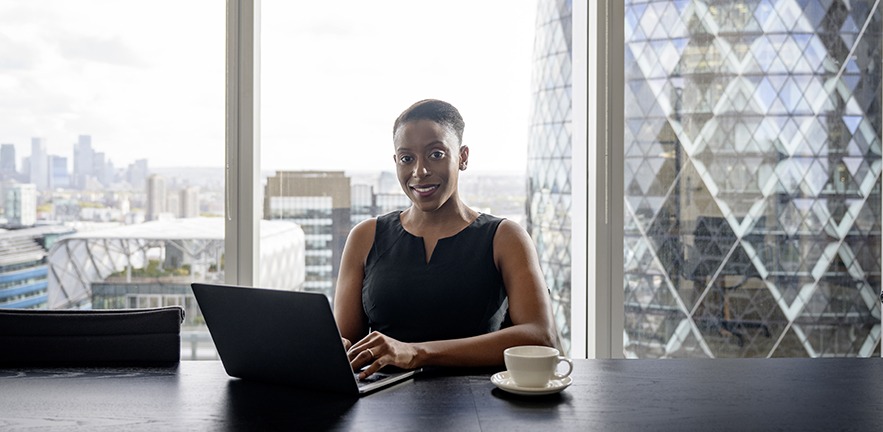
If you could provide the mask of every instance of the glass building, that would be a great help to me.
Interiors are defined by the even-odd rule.
[[[540,262],[552,299],[553,311],[563,347],[568,353],[570,344],[571,226],[570,212],[571,204],[571,75],[572,41],[571,33],[572,5],[570,0],[538,0],[531,90],[533,99],[529,130],[527,164],[527,229],[536,244]]]
[[[60,225],[47,225],[43,226],[12,230],[0,230],[0,308],[15,308],[46,309],[48,280],[47,250],[61,237],[72,233],[74,229]]]
[[[881,9],[876,1],[862,0],[696,1],[625,1],[625,127],[624,131],[625,237],[625,354],[629,357],[681,357],[880,356],[881,201]]]
[[[342,171],[277,171],[274,176],[268,177],[264,190],[264,218],[271,220],[286,220],[295,222],[303,228],[305,242],[305,265],[306,277],[303,287],[304,291],[321,293],[333,300],[341,258],[347,235],[352,226],[351,215],[351,179]]]

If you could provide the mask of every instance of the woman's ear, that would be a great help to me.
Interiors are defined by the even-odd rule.
[[[462,171],[466,169],[468,162],[469,150],[468,146],[462,145],[464,146],[460,146],[459,153],[460,157],[459,168]]]

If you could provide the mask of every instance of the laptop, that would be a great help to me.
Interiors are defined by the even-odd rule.
[[[216,284],[192,283],[192,289],[225,370],[229,376],[249,380],[285,384],[300,388],[360,396],[411,378],[417,371],[409,370],[380,371],[361,381],[352,370],[327,297],[321,294]]]

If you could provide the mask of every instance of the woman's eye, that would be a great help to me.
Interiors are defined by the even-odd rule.
[[[407,164],[413,161],[413,157],[408,155],[404,155],[399,157],[399,162],[403,164]]]
[[[430,153],[430,158],[435,159],[440,159],[444,158],[445,154],[444,152],[440,151],[433,151],[435,152]]]

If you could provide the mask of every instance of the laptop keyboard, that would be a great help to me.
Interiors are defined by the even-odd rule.
[[[390,375],[380,372],[376,372],[369,376],[364,379],[359,379],[359,373],[353,373],[354,377],[359,384],[360,385],[369,384],[381,380],[390,376]]]

